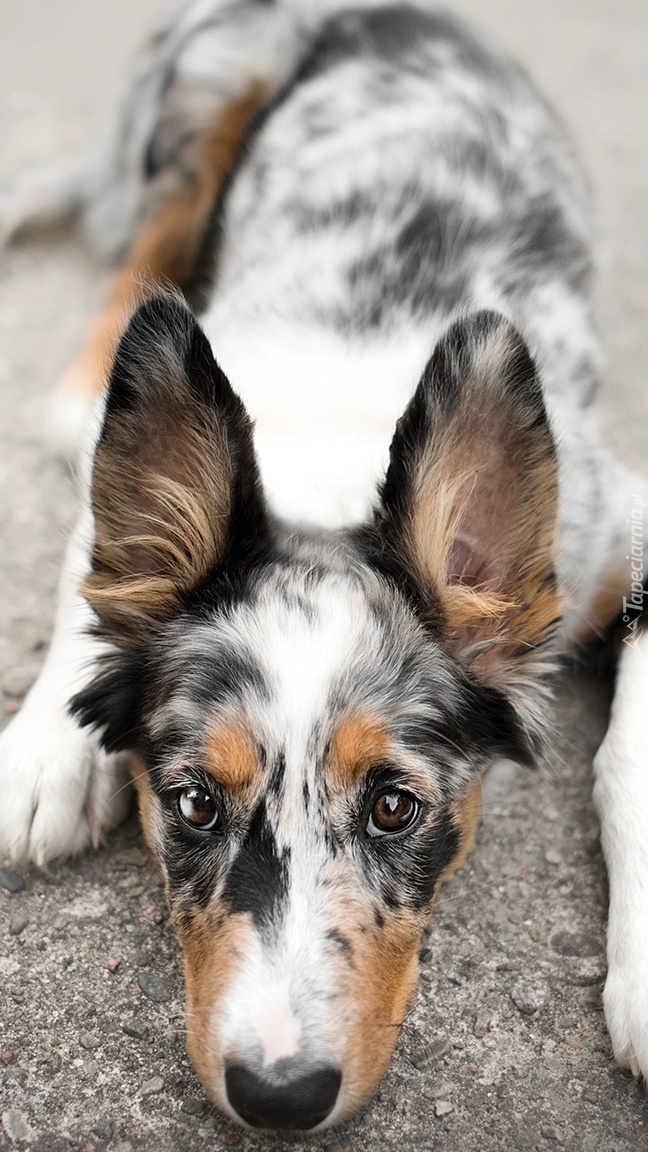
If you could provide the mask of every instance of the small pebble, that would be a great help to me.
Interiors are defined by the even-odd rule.
[[[147,1041],[150,1035],[149,1029],[144,1025],[140,1025],[134,1022],[129,1022],[127,1023],[122,1023],[121,1030],[130,1037],[135,1039]]]
[[[23,913],[16,913],[11,919],[9,926],[9,934],[16,936],[18,936],[22,933],[29,923],[28,917]]]
[[[164,1078],[159,1075],[155,1075],[143,1084],[140,1090],[140,1095],[144,1097],[154,1095],[159,1093],[163,1090],[165,1082]]]
[[[546,1139],[560,1144],[564,1144],[565,1137],[563,1131],[560,1127],[552,1125],[543,1125],[541,1128],[541,1135]]]
[[[184,1100],[181,1109],[184,1114],[198,1116],[202,1115],[205,1109],[205,1102],[194,1098],[189,1098]]]
[[[525,1015],[534,1015],[538,1010],[538,1006],[531,993],[524,989],[516,988],[511,993],[511,998],[515,1006],[519,1012]]]
[[[120,959],[116,958],[110,958],[106,960],[104,967],[112,973],[115,973],[119,967],[121,963]]]
[[[440,1058],[450,1049],[450,1039],[446,1036],[438,1037],[422,1050],[416,1053],[412,1060],[413,1065],[420,1071],[438,1062]]]
[[[102,1120],[94,1124],[91,1130],[93,1134],[101,1139],[110,1140],[113,1134],[113,1123],[109,1120]]]
[[[29,1125],[24,1115],[17,1109],[11,1108],[2,1113],[2,1122],[7,1134],[12,1141],[27,1141],[32,1139],[32,1133]]]
[[[563,861],[563,857],[560,851],[554,848],[551,848],[546,851],[544,855],[547,862],[553,865],[560,865]]]
[[[491,1020],[489,1016],[484,1014],[479,1014],[475,1020],[473,1031],[474,1036],[480,1039],[484,1037],[490,1026]]]
[[[172,998],[172,990],[168,982],[154,973],[144,971],[139,973],[138,978],[138,984],[143,993],[150,999],[161,1004],[168,1001]]]
[[[0,886],[10,892],[15,894],[21,891],[25,888],[25,881],[22,876],[10,869],[4,867],[0,867]]]
[[[599,1097],[597,1092],[592,1089],[585,1089],[582,1094],[582,1099],[592,1104],[598,1103]]]
[[[15,1051],[8,1049],[0,1051],[0,1061],[6,1066],[13,1062],[15,1058]]]
[[[103,1041],[96,1033],[84,1032],[79,1035],[79,1043],[85,1050],[93,1050],[101,1046]]]
[[[551,939],[551,945],[554,951],[561,955],[582,957],[597,956],[603,950],[599,941],[594,935],[586,933],[571,933],[564,930],[555,934]]]
[[[236,1132],[223,1132],[218,1138],[218,1143],[227,1147],[238,1147],[242,1142],[242,1138],[240,1134]]]
[[[449,1114],[454,1111],[454,1106],[450,1101],[444,1100],[437,1100],[435,1103],[435,1114],[438,1118]]]
[[[425,1095],[435,1101],[441,1099],[446,1099],[453,1094],[453,1085],[444,1079],[437,1078],[428,1088],[423,1090]]]

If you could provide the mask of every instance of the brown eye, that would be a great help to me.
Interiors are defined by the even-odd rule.
[[[220,820],[220,814],[212,797],[202,788],[194,785],[185,788],[180,792],[178,800],[178,809],[183,820],[191,827],[200,830],[212,830],[218,827]]]
[[[376,798],[370,813],[366,829],[368,835],[374,837],[385,836],[403,831],[413,823],[419,814],[420,806],[417,800],[411,795],[403,791],[393,790],[382,793]]]

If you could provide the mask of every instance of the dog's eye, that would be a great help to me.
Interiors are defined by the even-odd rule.
[[[213,798],[201,787],[194,785],[183,789],[180,793],[178,799],[178,810],[183,820],[193,828],[201,830],[214,830],[219,828],[221,821],[221,817]]]
[[[390,790],[382,793],[376,798],[370,813],[366,829],[368,836],[379,837],[401,832],[413,824],[419,814],[420,808],[419,802],[409,793],[398,790]]]

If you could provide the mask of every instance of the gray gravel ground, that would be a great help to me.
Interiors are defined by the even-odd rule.
[[[487,783],[477,849],[443,894],[424,955],[422,982],[391,1068],[372,1104],[351,1125],[313,1140],[253,1137],[236,1130],[210,1108],[184,1054],[181,967],[154,869],[133,818],[103,851],[21,876],[0,872],[0,1150],[170,1152],[218,1147],[345,1150],[404,1149],[489,1152],[495,1150],[627,1152],[648,1148],[648,1105],[645,1093],[613,1064],[599,997],[604,976],[605,876],[590,797],[592,756],[604,728],[607,692],[583,675],[565,674],[558,687],[558,736],[551,770],[544,774],[503,768]],[[599,311],[608,359],[604,403],[610,442],[630,460],[645,464],[648,283],[648,118],[648,6],[644,0],[458,0],[454,5],[527,63],[572,126],[596,188],[603,241]],[[0,713],[10,716],[42,660],[51,627],[58,566],[73,511],[73,489],[63,469],[49,458],[41,431],[47,389],[74,353],[102,291],[105,273],[72,239],[21,248],[0,256]],[[78,0],[0,0],[0,106],[3,110],[0,179],[87,147],[106,124],[135,44],[170,5],[162,0],[114,0],[100,5]]]

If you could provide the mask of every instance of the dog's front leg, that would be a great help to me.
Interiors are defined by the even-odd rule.
[[[72,854],[98,842],[103,832],[123,820],[130,802],[126,761],[123,756],[108,755],[101,749],[96,736],[81,728],[67,710],[72,696],[85,685],[103,645],[89,633],[93,614],[78,589],[89,566],[89,540],[92,530],[90,515],[83,515],[69,544],[60,584],[58,608],[53,639],[43,669],[24,702],[23,707],[0,736],[0,853],[19,859],[28,858],[41,865],[58,856]]]
[[[648,1079],[648,628],[635,639],[629,630],[627,637],[633,641],[623,643],[609,728],[595,760],[595,801],[601,823],[602,842],[609,875],[608,972],[603,998],[606,1018],[616,1059],[623,1066]]]

